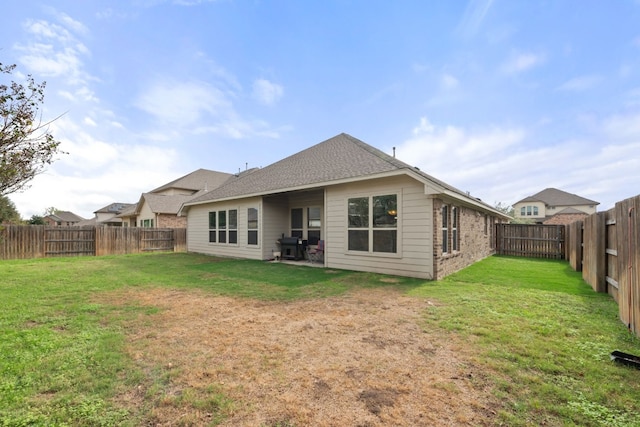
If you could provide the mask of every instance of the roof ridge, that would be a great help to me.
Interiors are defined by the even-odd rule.
[[[393,156],[388,154],[381,150],[354,137],[353,136],[343,132],[344,133],[339,134],[345,136],[349,140],[359,146],[359,147],[383,160],[395,167],[401,169],[406,168],[413,169],[412,166]]]

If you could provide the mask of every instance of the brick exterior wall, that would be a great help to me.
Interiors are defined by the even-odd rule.
[[[179,217],[174,214],[159,214],[157,217],[158,224],[155,225],[156,228],[187,228],[187,217]]]
[[[572,223],[576,221],[583,220],[589,215],[585,213],[586,214],[573,213],[575,214],[558,214],[544,221],[543,224],[548,225],[567,225]]]
[[[436,199],[433,204],[434,214],[434,280],[439,280],[474,263],[495,253],[495,222],[501,222],[500,218],[490,216],[470,208]],[[458,230],[459,236],[459,251],[453,251],[452,232],[448,231],[448,253],[443,254],[442,208],[444,204],[448,205],[449,226],[451,223],[451,207],[456,207],[459,212]]]

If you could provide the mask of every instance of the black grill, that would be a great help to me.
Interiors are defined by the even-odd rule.
[[[284,237],[280,239],[281,259],[299,260],[304,257],[304,241],[296,237]]]

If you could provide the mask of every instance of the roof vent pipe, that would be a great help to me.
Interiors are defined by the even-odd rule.
[[[393,158],[397,157],[396,156],[396,148],[394,145],[393,150]]]

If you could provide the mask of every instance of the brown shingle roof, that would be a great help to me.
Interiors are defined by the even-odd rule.
[[[58,211],[54,214],[52,215],[48,215],[51,217],[55,217],[64,222],[78,222],[83,220],[85,219],[81,217],[72,212],[68,211]]]
[[[240,177],[230,179],[224,185],[193,200],[189,203],[195,203],[204,201],[281,191],[304,186],[392,171],[406,166],[392,157],[381,152],[348,135],[343,133],[254,172]]]
[[[161,195],[150,193],[143,193],[141,199],[144,199],[153,213],[162,214],[177,214],[182,204],[194,197],[193,195]]]
[[[493,210],[494,208],[443,182],[345,133],[336,136],[254,172],[230,178],[227,182],[218,188],[190,200],[185,206],[218,200],[289,191],[294,189],[307,188],[317,185],[328,185],[334,182],[355,179],[403,170],[419,176],[426,181]]]
[[[113,213],[118,214],[122,212],[127,208],[131,206],[133,204],[127,203],[116,202],[111,204],[97,210],[93,212],[96,213]]]
[[[214,171],[201,168],[184,176],[170,182],[150,191],[150,193],[160,192],[160,191],[171,188],[184,189],[195,191],[201,190],[206,188],[211,189],[216,188],[228,180],[233,174]]]
[[[539,201],[544,203],[549,206],[564,206],[587,205],[597,205],[600,203],[583,197],[553,188],[548,188],[531,196],[525,198],[516,203]]]

